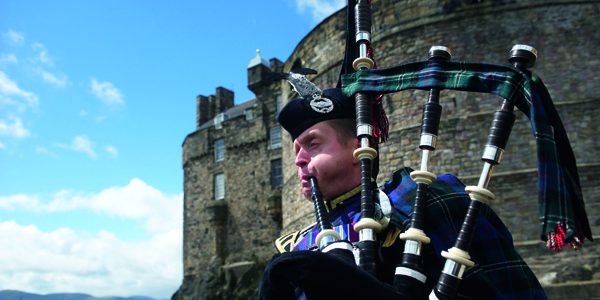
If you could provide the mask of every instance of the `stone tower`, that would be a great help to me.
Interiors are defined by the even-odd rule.
[[[183,144],[184,194],[184,281],[178,296],[185,299],[199,299],[245,297],[254,293],[266,259],[271,256],[272,238],[278,235],[281,229],[281,188],[282,184],[281,131],[275,120],[277,109],[277,98],[270,98],[272,82],[266,78],[268,71],[281,69],[282,62],[274,58],[269,64],[258,53],[248,66],[248,87],[255,93],[256,98],[234,106],[234,92],[218,86],[214,95],[197,97],[197,129],[186,137]]]

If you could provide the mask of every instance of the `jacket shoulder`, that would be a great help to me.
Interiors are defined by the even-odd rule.
[[[281,236],[274,241],[276,250],[280,253],[292,252],[297,243],[314,227],[315,223],[314,223],[306,227],[301,230],[285,234]]]

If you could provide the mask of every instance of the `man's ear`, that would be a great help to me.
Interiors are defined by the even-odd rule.
[[[354,138],[351,142],[353,145],[353,154],[356,149],[360,148],[360,142],[358,138]],[[360,165],[360,161],[355,157],[353,159],[353,165]]]
[[[358,149],[360,146],[360,140],[358,138],[354,138],[354,150]]]

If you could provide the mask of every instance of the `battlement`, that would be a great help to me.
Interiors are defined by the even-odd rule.
[[[230,90],[223,87],[217,87],[214,95],[204,96],[199,94],[196,99],[197,115],[197,120],[196,124],[198,129],[207,122],[212,120],[218,115],[233,107],[234,105],[234,92]]]

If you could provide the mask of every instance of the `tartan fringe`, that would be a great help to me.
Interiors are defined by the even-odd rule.
[[[384,94],[380,94],[375,97],[375,102],[373,111],[374,139],[379,143],[383,143],[387,141],[389,137],[389,121],[387,116],[383,108],[382,99]]]
[[[565,244],[565,239],[566,235],[563,228],[560,224],[547,234],[546,248],[554,251],[555,252],[561,252]],[[582,248],[584,240],[575,235],[572,240],[566,243],[569,247],[575,250],[578,250]]]

